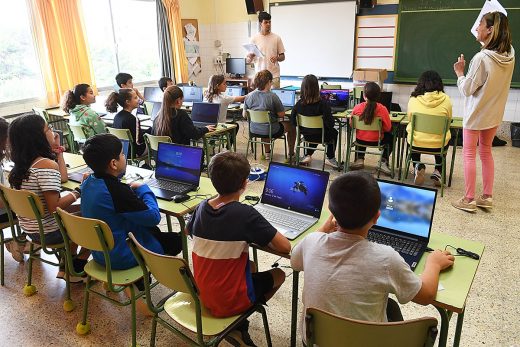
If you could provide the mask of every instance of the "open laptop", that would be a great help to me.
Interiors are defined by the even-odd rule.
[[[155,177],[145,182],[159,199],[172,200],[175,195],[185,194],[195,189],[199,186],[201,171],[201,165],[203,152],[202,148],[159,142],[156,163]]]
[[[410,266],[413,271],[415,269],[429,242],[436,200],[437,190],[429,188],[421,187],[390,181],[378,180],[378,184],[381,192],[381,203],[380,210],[381,214],[376,225],[374,225],[368,234],[368,240],[393,247],[403,258]]]
[[[183,104],[183,106],[190,107],[193,105],[193,102],[202,102],[203,100],[203,89],[202,87],[192,86],[181,86],[183,87],[179,87],[183,90],[184,97]]]
[[[244,90],[242,86],[228,86],[225,93],[228,96],[237,97],[245,95],[243,94]],[[228,109],[238,108],[240,105],[240,103],[232,103],[228,105]]]
[[[79,169],[72,172],[68,172],[68,180],[76,182],[81,183],[83,179],[83,175],[86,173],[90,174],[94,172],[87,166],[85,165],[80,168]],[[122,146],[122,150],[125,155],[126,158],[129,158],[130,153],[129,152],[129,141],[127,140],[121,139]]]
[[[200,127],[204,127],[208,125],[217,125],[220,107],[220,103],[194,102],[192,107],[191,114],[191,118],[194,125]]]
[[[269,167],[260,203],[258,203],[255,207],[277,230],[290,240],[293,240],[308,229],[318,221],[320,217],[329,178],[329,172],[299,167],[295,167],[283,164],[272,162]]]
[[[349,91],[340,89],[334,90],[329,90],[325,89],[320,91],[320,95],[321,99],[327,102],[331,108],[332,113],[342,112],[348,109],[349,103]]]
[[[144,97],[145,101],[155,102],[160,103],[162,103],[164,94],[162,90],[158,87],[144,87]]]
[[[285,111],[287,111],[293,108],[295,104],[296,94],[297,93],[293,90],[281,89],[272,89],[271,91],[277,95],[281,101],[284,107]]]

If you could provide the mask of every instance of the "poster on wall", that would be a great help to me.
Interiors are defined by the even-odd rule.
[[[195,19],[182,19],[183,35],[186,55],[188,62],[188,79],[192,79],[198,75],[201,71],[200,48],[198,30],[198,21]]]

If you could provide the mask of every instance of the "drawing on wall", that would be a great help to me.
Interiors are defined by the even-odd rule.
[[[186,55],[188,62],[188,78],[190,80],[198,75],[201,71],[200,48],[198,30],[198,23],[196,19],[182,19],[182,25],[184,33],[184,42]]]

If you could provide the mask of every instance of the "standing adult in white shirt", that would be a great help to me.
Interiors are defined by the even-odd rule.
[[[280,88],[280,69],[279,62],[285,61],[285,49],[281,38],[277,35],[271,32],[271,15],[266,12],[259,12],[258,19],[262,30],[252,38],[251,43],[256,45],[264,56],[262,57],[258,57],[253,53],[249,53],[247,56],[247,62],[255,62],[255,72],[257,73],[263,70],[267,70],[271,72],[273,76],[273,80],[272,82],[273,88]]]

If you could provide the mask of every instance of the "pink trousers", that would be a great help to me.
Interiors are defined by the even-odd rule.
[[[492,195],[494,179],[494,162],[491,150],[492,142],[498,128],[496,127],[484,130],[475,130],[463,129],[463,151],[464,167],[465,189],[465,198],[471,200],[475,198],[476,172],[476,158],[477,144],[479,149],[479,154],[482,165],[483,194]]]

